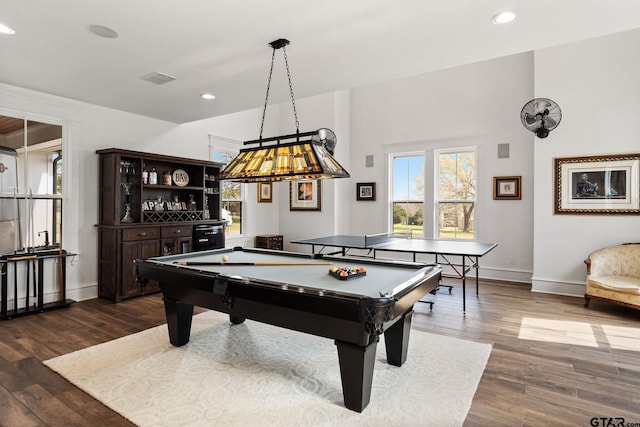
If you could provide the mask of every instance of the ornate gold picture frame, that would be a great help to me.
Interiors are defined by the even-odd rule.
[[[554,214],[640,214],[640,204],[639,188],[640,180],[640,153],[632,154],[599,155],[591,156],[558,158],[554,159],[554,184],[555,188],[554,209]]]

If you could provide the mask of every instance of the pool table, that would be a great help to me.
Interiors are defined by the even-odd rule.
[[[439,266],[414,263],[356,259],[269,250],[247,249],[238,247],[136,260],[135,267],[139,280],[158,280],[163,294],[170,342],[177,347],[188,343],[194,306],[199,306],[229,314],[230,322],[236,325],[248,319],[332,339],[337,347],[345,407],[360,413],[369,403],[371,391],[376,350],[379,335],[384,333],[388,363],[399,367],[406,361],[413,305],[438,286],[441,270]],[[328,273],[332,263],[336,267],[365,267],[366,273],[344,281]]]

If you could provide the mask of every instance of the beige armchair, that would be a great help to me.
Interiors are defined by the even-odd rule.
[[[596,299],[613,303],[640,310],[640,243],[629,243],[600,249],[590,254],[588,258],[584,261],[587,266],[587,280],[585,296],[585,307],[588,307],[591,299]]]

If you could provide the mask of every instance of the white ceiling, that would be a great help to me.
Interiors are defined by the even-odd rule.
[[[0,35],[0,82],[178,123],[182,123],[263,106],[272,51],[268,43],[279,38],[289,39],[292,43],[286,48],[296,99],[369,84],[632,29],[640,27],[640,0],[272,0],[37,0],[0,0],[0,22],[15,29],[16,35]],[[290,100],[282,51],[278,49],[269,100],[273,103]],[[514,22],[499,27],[491,23],[492,15],[509,8],[519,15]],[[116,39],[99,38],[86,29],[93,24],[108,26],[120,33]],[[140,77],[156,71],[174,76],[178,80],[162,85],[142,81]],[[209,91],[218,97],[212,101],[203,101],[198,95]]]

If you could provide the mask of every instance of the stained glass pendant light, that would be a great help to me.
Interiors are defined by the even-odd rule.
[[[245,141],[243,145],[255,145],[250,148],[241,149],[239,153],[224,169],[218,176],[218,180],[230,180],[246,182],[269,182],[285,180],[342,178],[351,176],[333,157],[334,150],[336,143],[336,136],[331,130],[324,128],[309,132],[300,132],[288,63],[286,53],[286,47],[290,42],[285,39],[279,39],[270,43],[273,50],[266,97],[263,112],[259,140]],[[296,128],[296,134],[265,138],[262,135],[276,50],[283,50],[289,84]]]

